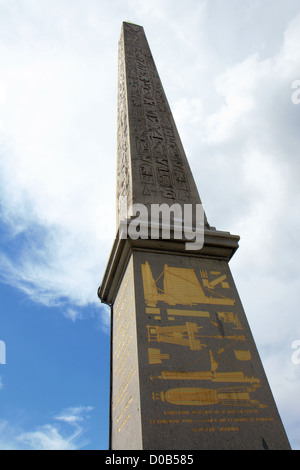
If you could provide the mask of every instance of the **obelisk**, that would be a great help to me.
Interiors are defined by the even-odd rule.
[[[240,300],[228,264],[238,247],[239,237],[210,227],[204,215],[203,227],[204,243],[200,250],[187,249],[185,238],[157,236],[139,237],[122,237],[118,231],[98,294],[101,300],[111,306],[111,373],[110,446],[112,450],[125,449],[165,450],[236,449],[290,449],[289,444]],[[125,201],[126,224],[132,220],[130,206],[140,204],[150,211],[153,204],[177,204],[184,209],[187,205],[200,206],[201,201],[150,50],[142,27],[129,23],[123,23],[119,45],[117,172],[117,225],[121,224],[120,200]]]

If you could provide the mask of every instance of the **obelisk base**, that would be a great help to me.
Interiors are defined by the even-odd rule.
[[[116,241],[102,286],[99,291],[100,297],[112,304],[112,356],[111,369],[112,379],[111,402],[111,449],[183,450],[212,449],[290,449],[289,445],[227,262],[237,247],[238,237],[220,232],[206,233],[206,244],[200,253],[187,252],[175,242],[131,240]]]

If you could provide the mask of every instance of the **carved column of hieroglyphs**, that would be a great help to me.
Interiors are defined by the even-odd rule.
[[[124,22],[119,43],[119,77],[118,112],[118,160],[117,183],[117,200],[121,196],[127,196],[128,204],[139,203],[147,205],[154,203],[166,203],[171,204],[175,202],[181,204],[188,203],[193,204],[200,203],[199,195],[178,134],[157,70],[144,33],[143,28]]]

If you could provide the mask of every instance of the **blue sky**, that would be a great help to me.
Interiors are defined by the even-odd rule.
[[[0,449],[108,449],[109,375],[109,310],[96,298],[115,234],[116,113],[117,107],[117,47],[122,21],[131,21],[143,26],[176,121],[210,224],[241,236],[240,247],[230,265],[280,413],[293,448],[300,449],[300,365],[293,361],[293,343],[300,339],[299,302],[300,274],[297,266],[300,252],[299,234],[299,158],[300,150],[299,129],[300,105],[292,103],[293,83],[300,78],[300,8],[298,0],[151,0],[0,0],[0,340],[6,344],[6,364],[0,364]]]
[[[101,332],[96,316],[91,315],[91,309],[82,309],[81,314],[87,317],[82,321],[72,322],[63,315],[63,309],[58,307],[46,308],[35,304],[13,288],[1,285],[1,332],[6,345],[6,364],[1,366],[2,370],[0,444],[1,448],[23,449],[32,448],[68,448],[106,448],[108,441],[107,432],[108,424],[109,386],[109,337]]]

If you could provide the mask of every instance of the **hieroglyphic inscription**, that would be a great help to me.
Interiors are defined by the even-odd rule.
[[[145,323],[148,354],[149,385],[148,389],[153,403],[160,403],[160,408],[156,407],[149,419],[150,425],[186,426],[186,430],[192,433],[233,433],[244,432],[245,428],[275,421],[269,410],[269,405],[259,393],[262,386],[261,379],[254,371],[252,364],[251,344],[238,310],[235,305],[234,289],[226,272],[221,269],[197,269],[172,266],[165,262],[162,266],[163,271],[156,270],[155,276],[151,265],[146,258],[141,267],[145,306],[145,315],[148,319]]]
[[[117,195],[125,195],[134,202],[145,203],[157,202],[178,203],[200,203],[200,199],[176,129],[169,105],[165,96],[160,79],[147,42],[143,29],[136,25],[124,23],[119,46],[119,90],[118,119],[118,184]]]

